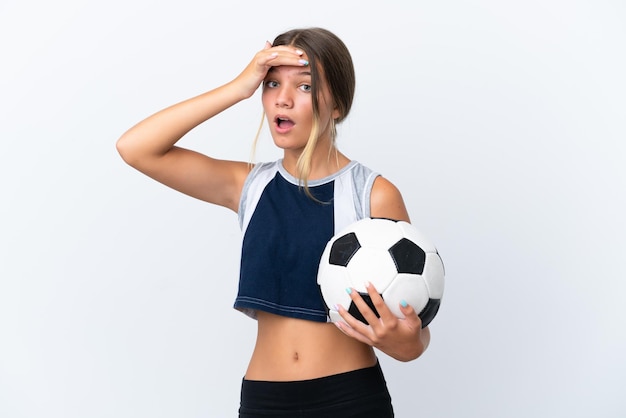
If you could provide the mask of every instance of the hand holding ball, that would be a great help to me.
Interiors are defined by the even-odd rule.
[[[346,288],[353,288],[359,293],[374,312],[376,311],[365,288],[365,283],[370,282],[380,294],[392,313],[400,318],[404,317],[399,308],[399,304],[404,301],[415,309],[422,321],[422,327],[427,326],[438,312],[444,288],[444,267],[436,248],[417,228],[407,222],[378,218],[365,218],[352,224],[334,236],[327,244],[321,258],[317,279],[331,322],[342,321],[341,317],[335,309],[336,305],[344,306],[356,318],[366,322],[346,292]]]

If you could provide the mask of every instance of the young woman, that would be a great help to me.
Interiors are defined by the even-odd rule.
[[[213,90],[167,108],[149,117],[127,131],[117,142],[118,151],[127,163],[152,178],[187,195],[228,208],[237,213],[243,233],[239,290],[234,306],[257,320],[258,330],[256,344],[242,383],[240,417],[275,416],[298,417],[370,416],[380,418],[394,416],[390,398],[373,346],[399,361],[410,361],[420,356],[428,346],[430,335],[411,306],[400,306],[407,319],[398,319],[389,310],[371,285],[367,289],[381,318],[376,316],[355,291],[349,294],[370,325],[365,325],[353,317],[342,307],[338,307],[345,323],[329,324],[316,281],[317,266],[324,247],[335,232],[363,217],[381,217],[410,221],[401,194],[391,182],[341,153],[335,145],[336,124],[346,118],[351,108],[355,86],[354,70],[350,54],[342,41],[329,31],[317,27],[285,32],[256,54],[248,66],[232,81]],[[176,146],[177,141],[195,127],[241,101],[250,98],[261,84],[263,106],[274,142],[283,152],[283,158],[275,162],[257,164],[220,160]]]

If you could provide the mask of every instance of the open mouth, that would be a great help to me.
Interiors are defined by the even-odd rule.
[[[287,118],[279,116],[275,118],[275,122],[278,128],[281,129],[288,129],[292,128],[295,124],[293,121]]]

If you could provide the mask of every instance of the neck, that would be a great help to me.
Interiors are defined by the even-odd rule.
[[[330,149],[327,147],[317,147],[311,160],[310,171],[307,176],[307,180],[313,180],[326,177],[338,171],[347,165],[350,161],[347,157],[340,152],[334,147]],[[299,177],[297,166],[297,162],[302,153],[295,153],[285,152],[283,160],[283,166],[289,173],[295,177]]]

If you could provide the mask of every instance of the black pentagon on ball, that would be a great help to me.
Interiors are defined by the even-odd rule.
[[[426,327],[433,320],[437,313],[439,309],[440,305],[440,299],[429,299],[426,305],[418,315],[422,322],[422,328]]]
[[[363,316],[356,305],[351,301],[348,311],[351,315],[365,324],[368,325],[370,324],[367,321]],[[379,319],[380,316],[375,307],[372,301],[370,296],[366,293],[358,292],[365,302]]]
[[[423,249],[413,242],[406,238],[402,238],[388,250],[396,266],[398,273],[421,274],[423,273],[425,263],[426,255]]]
[[[355,233],[351,232],[335,240],[331,247],[329,258],[330,265],[347,266],[350,260],[361,246]]]

